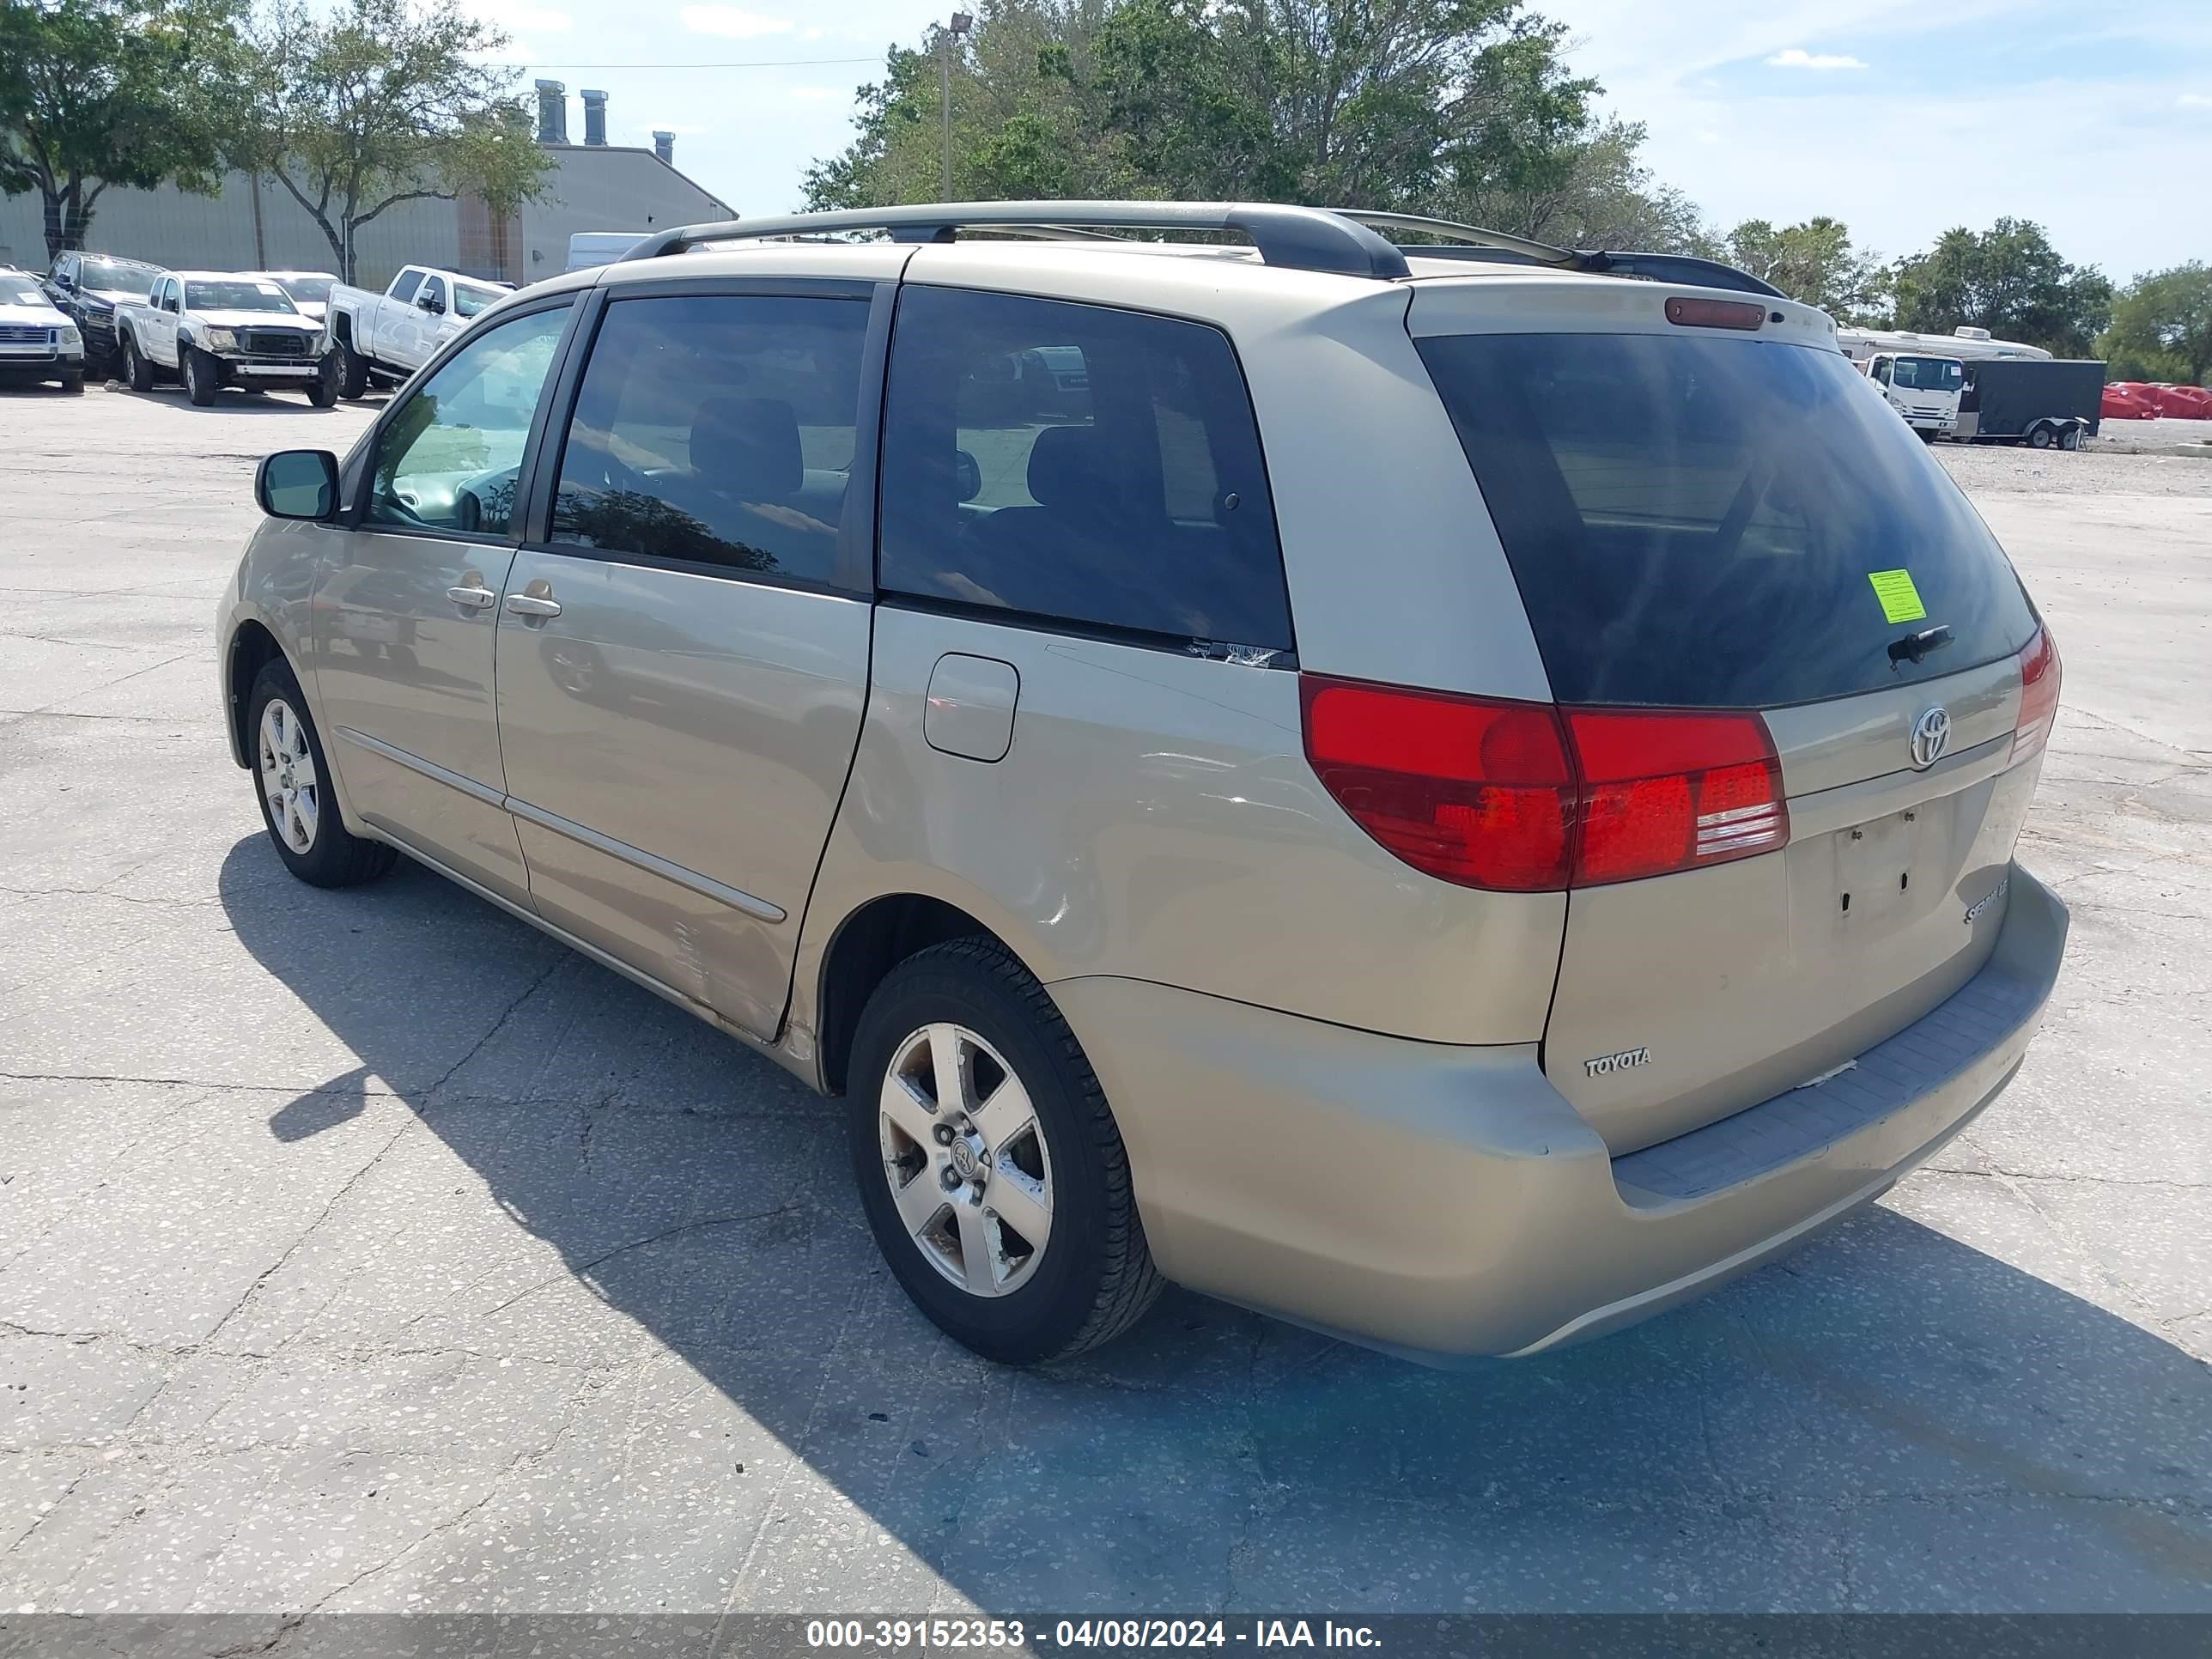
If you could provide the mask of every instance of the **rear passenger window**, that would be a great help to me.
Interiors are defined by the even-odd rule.
[[[885,590],[1089,625],[1275,650],[1291,645],[1287,601],[1257,431],[1240,370],[1224,336],[1202,325],[1087,305],[916,286],[902,292],[890,373],[883,448],[880,583]]]
[[[703,295],[616,301],[609,305],[581,385],[561,464],[551,539],[605,550],[817,581],[831,580],[854,453],[867,305],[860,300]]]
[[[399,301],[409,301],[413,299],[422,281],[422,273],[413,269],[403,271],[391,287],[388,297]]]

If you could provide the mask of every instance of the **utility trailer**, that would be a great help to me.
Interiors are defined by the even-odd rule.
[[[1985,359],[1967,362],[1955,437],[1961,441],[2027,445],[2038,448],[2077,449],[2084,437],[2095,435],[2100,423],[2106,364],[2094,360]]]

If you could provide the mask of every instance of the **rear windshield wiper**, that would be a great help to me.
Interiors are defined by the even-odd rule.
[[[1915,664],[1921,662],[1928,653],[1951,643],[1954,636],[1949,625],[1936,625],[1904,636],[1891,642],[1887,647],[1888,657],[1893,665],[1909,660]]]

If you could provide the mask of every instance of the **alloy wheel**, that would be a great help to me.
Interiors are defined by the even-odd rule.
[[[915,1030],[898,1045],[881,1083],[878,1121],[882,1165],[902,1229],[927,1261],[948,1281],[980,1297],[1000,1297],[1018,1289],[1033,1277],[1049,1243],[1054,1201],[1051,1162],[1029,1093],[1001,1055],[973,1030],[950,1023],[933,1023]]]
[[[258,769],[271,821],[283,843],[295,854],[304,855],[313,848],[319,823],[319,793],[315,762],[304,723],[285,699],[273,697],[265,704],[260,724]]]

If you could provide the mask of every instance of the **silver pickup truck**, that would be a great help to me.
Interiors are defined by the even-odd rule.
[[[137,392],[151,392],[161,380],[180,381],[194,405],[210,406],[226,384],[255,391],[304,390],[315,407],[328,408],[337,402],[337,378],[323,349],[321,332],[278,283],[264,276],[220,271],[168,271],[155,279],[149,298],[117,306],[114,324],[124,378]]]
[[[394,384],[411,374],[480,312],[513,291],[511,287],[430,267],[410,265],[402,268],[382,295],[343,283],[332,285],[325,302],[325,322],[337,364],[339,396],[360,398],[374,382]]]

